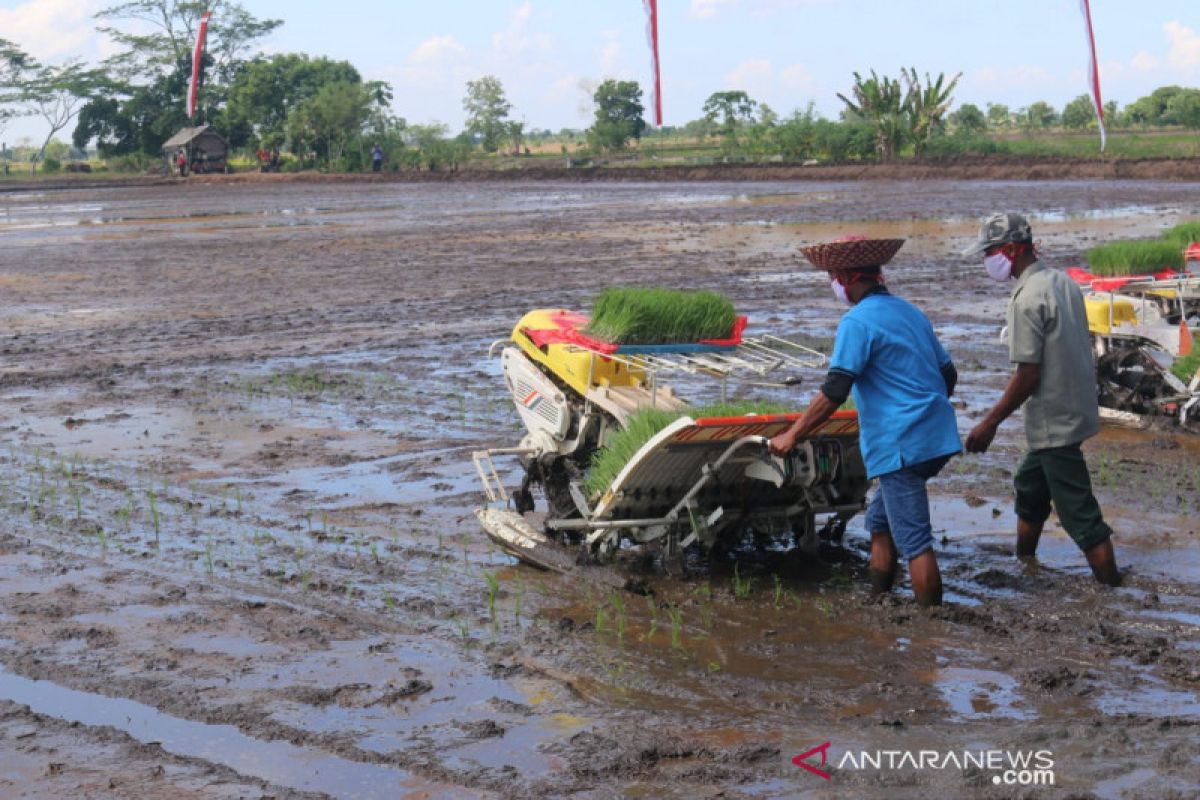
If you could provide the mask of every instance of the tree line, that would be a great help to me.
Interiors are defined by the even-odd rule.
[[[339,170],[367,169],[374,145],[382,147],[392,168],[452,169],[475,153],[527,154],[529,140],[549,136],[518,121],[500,80],[489,74],[466,83],[463,104],[467,124],[457,136],[442,124],[415,125],[392,113],[392,88],[383,81],[366,81],[351,63],[295,53],[260,54],[257,45],[283,21],[256,18],[234,0],[124,0],[97,13],[98,26],[120,49],[94,68],[75,59],[59,65],[42,65],[12,42],[0,38],[0,134],[15,115],[37,114],[50,130],[31,160],[33,167],[55,148],[53,138],[73,125],[71,140],[78,150],[93,144],[101,157],[141,163],[160,157],[161,144],[187,124],[210,123],[236,148],[277,149],[293,154],[293,164]],[[714,92],[705,100],[699,119],[660,131],[647,128],[642,88],[634,81],[605,80],[593,91],[594,117],[586,131],[564,131],[581,152],[616,153],[647,136],[678,135],[717,140],[723,156],[748,159],[893,160],[906,151],[918,157],[969,148],[983,137],[1050,129],[1081,130],[1096,124],[1091,100],[1082,94],[1058,110],[1042,100],[1014,110],[1000,104],[963,104],[951,113],[953,93],[962,75],[919,75],[915,69],[902,69],[899,76],[855,73],[837,120],[824,119],[810,106],[784,118],[740,89]],[[1174,125],[1200,129],[1200,89],[1165,86],[1121,109],[1113,102],[1106,105],[1106,123],[1113,128]],[[188,123],[183,101],[191,75],[191,48],[204,11],[212,11],[196,122]]]

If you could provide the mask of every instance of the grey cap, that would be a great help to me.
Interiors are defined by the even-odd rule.
[[[1032,242],[1032,231],[1027,219],[1021,214],[1000,212],[989,216],[981,223],[978,240],[962,252],[963,257],[976,255],[993,246],[1016,242]]]

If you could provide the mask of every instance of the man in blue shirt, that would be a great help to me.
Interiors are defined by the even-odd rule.
[[[898,550],[907,560],[914,593],[921,606],[941,603],[942,584],[934,550],[926,485],[961,448],[954,410],[949,401],[958,377],[954,365],[921,310],[888,292],[882,270],[904,241],[849,238],[800,250],[817,267],[829,271],[834,294],[852,307],[840,321],[827,378],[803,417],[769,443],[776,456],[788,453],[799,439],[807,437],[853,393],[860,421],[860,446],[869,478],[879,478],[879,488],[867,508],[865,524],[871,539],[870,575],[873,590],[886,593],[894,583]]]

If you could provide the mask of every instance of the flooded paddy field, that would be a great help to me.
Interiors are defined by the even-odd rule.
[[[638,283],[723,291],[759,330],[829,347],[840,311],[824,277],[799,259],[796,245],[851,233],[908,238],[888,273],[890,287],[927,311],[959,367],[958,420],[964,434],[999,395],[1009,368],[998,336],[1008,292],[957,256],[986,212],[1005,207],[1029,213],[1049,264],[1071,266],[1094,241],[1148,235],[1200,213],[1196,184],[1141,182],[519,183],[198,185],[0,193],[0,797],[896,797],[1195,797],[1200,778],[1200,440],[1168,431],[1107,430],[1086,446],[1098,495],[1113,525],[1126,585],[1114,591],[1095,585],[1070,539],[1052,525],[1033,564],[1014,559],[1010,479],[1023,447],[1019,419],[1008,422],[988,455],[957,458],[931,486],[947,604],[921,611],[905,586],[879,601],[865,590],[865,537],[858,522],[818,563],[795,552],[741,553],[733,560],[682,581],[649,575],[652,596],[619,592],[523,567],[489,546],[471,511],[483,501],[470,451],[515,445],[522,431],[487,348],[532,307],[586,308],[600,287]],[[1051,758],[1054,787],[1002,783],[1002,769],[962,762],[986,751]],[[953,766],[864,765],[861,753],[957,754]],[[798,389],[740,388],[740,395],[805,402],[822,377],[812,370]],[[680,384],[689,400],[713,400],[716,385]],[[828,742],[805,760],[830,780],[791,762]]]

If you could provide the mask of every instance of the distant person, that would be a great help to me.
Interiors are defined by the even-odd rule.
[[[270,169],[272,172],[276,172],[280,171],[281,161],[280,153],[277,147],[272,149],[270,156]]]
[[[185,151],[181,148],[177,153],[176,158],[176,164],[179,177],[183,177],[186,175],[187,167],[187,159]]]
[[[377,142],[372,149],[372,166],[373,172],[377,173],[381,171],[384,155],[382,147]]]
[[[1014,476],[1018,558],[1033,558],[1052,504],[1061,524],[1082,551],[1097,581],[1114,587],[1120,584],[1111,535],[1093,491],[1081,444],[1100,430],[1094,363],[1084,300],[1079,287],[1062,271],[1044,267],[1038,260],[1030,225],[1022,214],[996,213],[983,221],[977,242],[962,253],[965,257],[983,255],[987,275],[1000,283],[1016,279],[1007,311],[1009,360],[1017,366],[1001,398],[969,435],[965,448],[974,454],[987,451],[1001,423],[1023,405],[1028,452]]]
[[[798,440],[809,436],[843,404],[852,391],[859,414],[861,450],[869,478],[878,479],[879,486],[866,511],[865,525],[870,538],[869,574],[873,592],[890,592],[897,573],[897,549],[907,562],[914,595],[921,606],[940,605],[943,591],[934,545],[926,485],[961,448],[954,408],[949,402],[958,374],[926,316],[913,305],[887,291],[882,269],[903,243],[903,239],[873,240],[849,236],[835,242],[800,249],[813,265],[829,272],[833,293],[849,308],[838,325],[828,375],[802,418],[769,442],[770,451],[779,457],[791,452]]]

